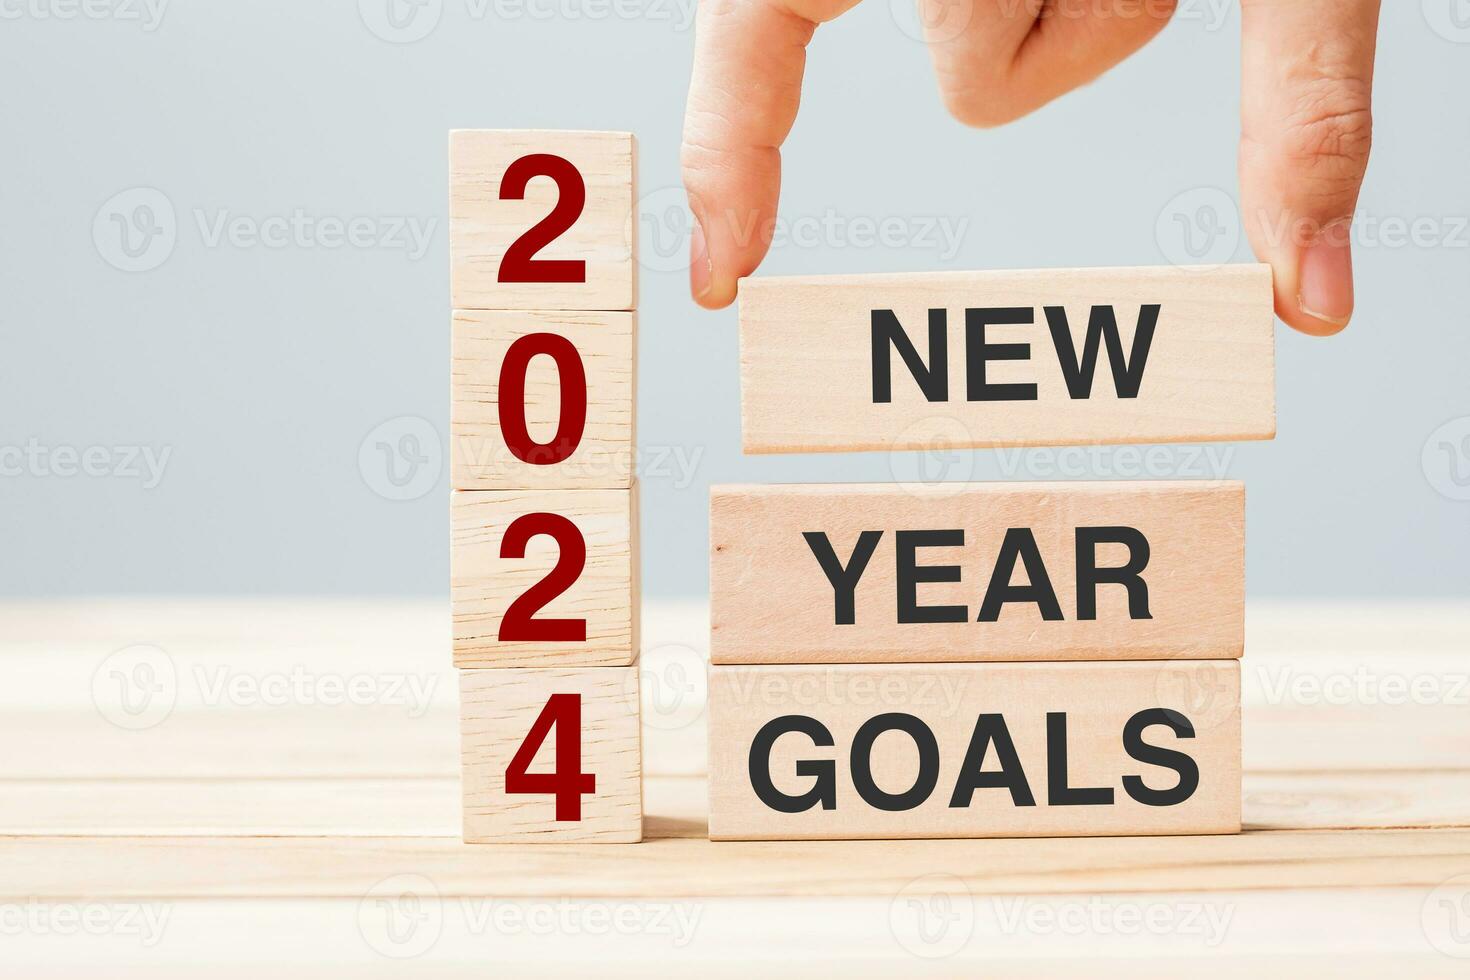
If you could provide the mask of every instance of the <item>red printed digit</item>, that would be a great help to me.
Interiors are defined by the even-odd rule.
[[[498,281],[504,283],[582,283],[586,281],[585,260],[535,259],[534,255],[572,227],[585,208],[586,190],[582,176],[567,159],[551,154],[531,154],[515,160],[506,170],[502,178],[499,194],[501,200],[524,200],[527,185],[533,177],[548,176],[556,182],[559,194],[553,210],[512,244],[505,252],[498,271]]]
[[[500,558],[523,559],[529,540],[539,535],[551,536],[559,546],[558,561],[546,576],[511,603],[503,616],[498,633],[499,641],[586,642],[586,619],[534,619],[534,615],[574,584],[586,565],[586,543],[580,531],[573,522],[557,514],[538,512],[517,517],[507,528],[500,549]]]
[[[581,821],[581,795],[595,793],[596,774],[581,772],[581,694],[554,694],[549,698],[507,767],[504,776],[506,794],[530,794],[555,796],[555,821]],[[555,726],[555,769],[549,773],[531,773],[527,771],[540,748]]]
[[[498,384],[498,411],[500,428],[507,446],[517,459],[533,465],[550,465],[562,462],[571,456],[579,444],[585,428],[588,401],[587,380],[582,360],[575,346],[565,337],[548,333],[536,333],[520,337],[511,344],[501,365]],[[535,356],[544,354],[552,357],[558,369],[560,400],[558,427],[550,443],[534,442],[527,429],[525,402],[525,385],[530,362]]]

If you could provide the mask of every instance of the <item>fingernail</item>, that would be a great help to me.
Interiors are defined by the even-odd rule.
[[[691,234],[689,275],[691,292],[696,301],[701,301],[710,291],[712,280],[712,265],[708,252],[702,221],[696,211]]]
[[[1339,223],[1324,230],[1316,242],[1308,247],[1303,254],[1299,284],[1298,302],[1302,311],[1316,318],[1335,324],[1346,324],[1353,313],[1354,295],[1350,235],[1346,233],[1346,223]]]

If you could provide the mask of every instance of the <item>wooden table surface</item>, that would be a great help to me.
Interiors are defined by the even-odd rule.
[[[0,605],[0,966],[7,976],[57,976],[102,969],[107,976],[412,975],[417,977],[560,974],[648,976],[648,961],[719,975],[814,971],[835,960],[848,975],[1051,975],[1069,966],[1130,975],[1287,973],[1313,966],[1356,977],[1407,966],[1413,976],[1470,976],[1470,604],[1251,604],[1244,672],[1244,834],[1237,837],[713,844],[705,838],[704,605],[653,602],[644,612],[645,844],[621,846],[466,846],[458,843],[457,708],[445,604],[431,601],[110,601]]]

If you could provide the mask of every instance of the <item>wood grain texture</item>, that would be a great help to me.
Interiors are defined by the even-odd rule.
[[[1268,266],[1174,267],[923,273],[747,278],[739,284],[743,437],[747,453],[924,450],[1008,446],[1266,439],[1275,436],[1272,284]],[[1093,306],[1114,306],[1122,352],[1130,356],[1141,310],[1145,304],[1159,306],[1156,329],[1136,397],[1120,397],[1109,367],[1113,362],[1105,344],[1100,346],[1090,396],[1081,400],[1071,397],[1043,307],[1064,308],[1078,367]],[[933,367],[929,341],[930,310],[947,311],[948,400],[929,401],[898,355],[893,354],[891,402],[875,403],[872,351],[873,310],[891,310],[920,357]],[[1030,346],[989,361],[983,379],[992,384],[1035,384],[1035,400],[967,401],[966,355],[966,309],[988,307],[1026,310],[1035,322],[986,327],[987,344]]]
[[[633,482],[635,463],[635,407],[636,317],[630,312],[479,311],[457,310],[453,316],[450,421],[452,486],[456,489],[583,488],[629,488]],[[577,351],[586,382],[586,417],[580,440],[569,458],[543,465],[519,459],[508,447],[499,423],[499,384],[502,365],[510,345],[530,334],[550,334],[567,339]],[[557,435],[565,383],[551,356],[533,356],[525,374],[524,420],[531,439],[542,446],[551,443]]]
[[[646,841],[639,846],[461,844],[457,697],[444,600],[141,599],[0,601],[0,867],[0,896],[15,909],[152,901],[171,910],[162,942],[143,949],[138,936],[12,931],[3,943],[10,973],[162,977],[289,975],[339,962],[359,976],[402,971],[363,935],[385,883],[421,874],[442,889],[443,929],[434,947],[413,961],[420,976],[597,973],[646,976],[649,957],[672,955],[667,933],[557,935],[552,963],[545,933],[485,931],[484,903],[607,909],[681,901],[702,912],[693,943],[678,948],[679,967],[718,976],[837,957],[846,976],[1056,975],[1079,968],[1104,975],[1273,976],[1289,958],[1347,976],[1463,976],[1465,962],[1434,946],[1470,934],[1454,920],[1455,882],[1470,871],[1470,712],[1466,711],[1464,639],[1470,632],[1466,602],[1252,602],[1242,678],[1246,691],[1245,834],[1202,837],[783,842],[707,840],[703,672],[692,669],[708,631],[704,604],[652,601],[646,611],[643,675]],[[1092,908],[1189,910],[1199,903],[1233,912],[1223,943],[1208,946],[1178,934],[1007,929],[998,918],[1085,924]],[[152,728],[128,731],[109,721],[126,689],[105,683],[115,653],[145,641],[165,651],[176,706]],[[923,960],[897,938],[898,914],[947,884],[973,896],[974,935],[953,957]],[[381,680],[374,703],[214,700],[219,680],[288,678],[298,667],[317,679]],[[1347,702],[1296,682],[1351,678]],[[430,695],[424,703],[405,699],[404,674]]]
[[[455,309],[628,310],[636,308],[636,141],[631,133],[536,130],[459,130],[449,133],[451,303]],[[559,199],[559,188],[549,176],[530,180],[522,200],[501,200],[501,182],[508,166],[529,154],[553,154],[573,163],[585,184],[585,206],[573,225],[535,254],[539,260],[584,260],[585,283],[498,283],[501,261],[508,247],[549,214]]]
[[[1231,834],[1240,830],[1239,663],[1231,660],[1187,663],[1012,664],[794,667],[717,665],[710,670],[710,832],[712,839],[813,839]],[[1126,790],[1133,776],[1151,791],[1171,791],[1188,777],[1125,751],[1125,728],[1135,713],[1160,707],[1183,715],[1190,727],[1177,736],[1161,725],[1147,727],[1142,742],[1186,754],[1197,766],[1197,787],[1166,802]],[[919,734],[892,730],[864,742],[862,734],[880,716],[918,718],[938,753],[930,776],[925,777]],[[1011,786],[988,786],[961,793],[965,773],[1001,771],[1012,775]],[[994,739],[979,758],[967,758],[983,715],[991,720]],[[1059,779],[1063,788],[1089,787],[1107,793],[1107,800],[1080,802],[1055,787]],[[781,720],[803,715],[821,725],[819,732],[788,731]],[[1202,702],[1193,683],[1180,684],[1183,671],[1212,675]],[[1066,713],[1064,739],[1051,730],[1049,713]],[[927,780],[931,790],[905,803],[896,799]],[[864,791],[858,759],[868,760],[871,787]],[[812,793],[825,781],[829,788],[820,804]],[[762,731],[780,733],[761,750]],[[756,784],[768,776],[771,784],[763,791]],[[994,736],[994,715],[1004,723]]]
[[[464,670],[460,672],[463,806],[463,838],[466,843],[515,842],[631,843],[641,841],[643,811],[639,679],[637,666],[618,668]],[[558,773],[556,758],[564,738],[579,740],[579,773],[592,775],[595,782],[592,792],[582,795],[578,820],[557,820],[555,800],[550,794],[507,793],[505,772],[550,699],[556,695],[573,695],[579,700],[581,732],[566,731],[559,722],[542,741],[526,771],[533,774]]]
[[[80,933],[61,942],[54,933],[20,929],[6,937],[5,959],[10,975],[28,978],[98,975],[114,980],[238,980],[333,976],[387,980],[411,971],[416,978],[648,978],[650,974],[720,978],[807,975],[836,962],[846,978],[1053,978],[1081,973],[1098,978],[1210,980],[1304,975],[1370,980],[1396,975],[1421,980],[1464,980],[1464,960],[1432,947],[1421,910],[1423,891],[1411,888],[1101,895],[1008,896],[970,893],[950,879],[919,880],[899,897],[881,895],[830,900],[819,898],[502,898],[497,895],[442,896],[432,880],[405,874],[389,877],[361,898],[151,900],[144,908],[159,933]],[[1429,934],[1442,941],[1453,935],[1442,926]]]
[[[938,484],[908,488],[886,485],[828,484],[713,487],[711,493],[711,658],[713,663],[916,663],[957,661],[1207,659],[1240,657],[1244,640],[1244,488],[1237,482],[1119,482]],[[1094,620],[1081,619],[1078,605],[1077,528],[1135,528],[1146,540],[1150,554],[1139,575],[1147,590],[1148,619],[1132,617],[1129,588],[1111,582],[1084,589],[1095,598]],[[1057,600],[1056,620],[1036,602],[1007,602],[993,612],[994,621],[978,622],[1004,539],[1012,528],[1029,529]],[[863,532],[882,532],[852,592],[852,608],[839,619],[838,597],[847,591],[834,586],[816,556],[823,547],[848,571]],[[959,530],[964,545],[917,547],[912,561],[900,558],[899,532]],[[963,607],[962,622],[917,622],[914,610],[900,615],[900,605]],[[1124,543],[1104,543],[1094,549],[1098,569],[1127,566],[1131,552]],[[903,588],[900,568],[915,564],[934,579]],[[999,584],[1034,584],[1019,562]],[[806,532],[825,534],[826,545],[808,543]],[[944,582],[939,569],[953,565]]]
[[[1204,837],[1142,837],[966,840],[810,841],[713,841],[695,838],[660,839],[630,848],[590,848],[585,845],[465,845],[455,838],[290,837],[180,838],[0,837],[0,900],[86,896],[205,898],[361,897],[386,877],[410,871],[432,878],[444,895],[543,896],[892,896],[914,880],[932,874],[951,874],[975,894],[1045,894],[1303,888],[1432,887],[1470,870],[1470,829],[1257,833]]]
[[[423,776],[386,772],[374,776],[125,778],[51,779],[0,777],[0,836],[187,837],[293,836],[452,837],[461,833],[461,794],[456,743],[452,771]],[[1245,772],[1242,805],[1244,830],[1264,832],[1332,830],[1470,828],[1470,770],[1380,771]],[[705,745],[703,729],[669,732],[645,725],[643,744],[644,840],[672,838],[708,839],[708,797],[706,776],[673,774],[651,749],[672,739]]]
[[[454,660],[457,667],[616,666],[635,662],[638,649],[637,531],[638,509],[636,488],[625,490],[556,490],[456,491],[451,494],[451,590],[453,610]],[[531,538],[521,559],[501,557],[504,532],[517,518],[536,513],[549,513],[568,519],[580,533],[585,546],[585,564],[574,583],[535,614],[537,619],[585,619],[585,641],[499,640],[500,626],[509,606],[554,570],[562,553],[555,538],[544,534]]]

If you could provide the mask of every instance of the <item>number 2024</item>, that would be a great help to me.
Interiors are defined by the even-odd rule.
[[[500,429],[508,449],[517,459],[532,465],[554,465],[568,459],[579,445],[585,428],[588,397],[585,369],[579,353],[567,338],[544,332],[524,335],[511,344],[502,363],[498,381],[498,414]],[[596,774],[581,772],[581,697],[576,694],[552,694],[509,763],[504,775],[506,794],[553,795],[556,822],[581,820],[581,796],[596,792]],[[558,560],[550,572],[508,606],[497,633],[500,641],[586,642],[586,619],[536,618],[536,614],[575,583],[586,565],[586,543],[579,529],[567,518],[547,511],[518,516],[507,528],[500,549],[500,558],[524,559],[529,540],[539,535],[551,536],[558,544]],[[575,224],[585,205],[585,182],[571,162],[552,154],[532,154],[515,160],[502,176],[500,199],[522,200],[531,177],[548,176],[556,182],[560,195],[551,212],[519,238],[505,252],[497,275],[500,282],[585,283],[585,261],[537,259],[536,254]],[[550,356],[557,367],[561,397],[557,429],[549,442],[536,443],[528,432],[524,391],[530,362],[537,355]],[[530,773],[529,765],[555,727],[554,770],[549,773]]]

